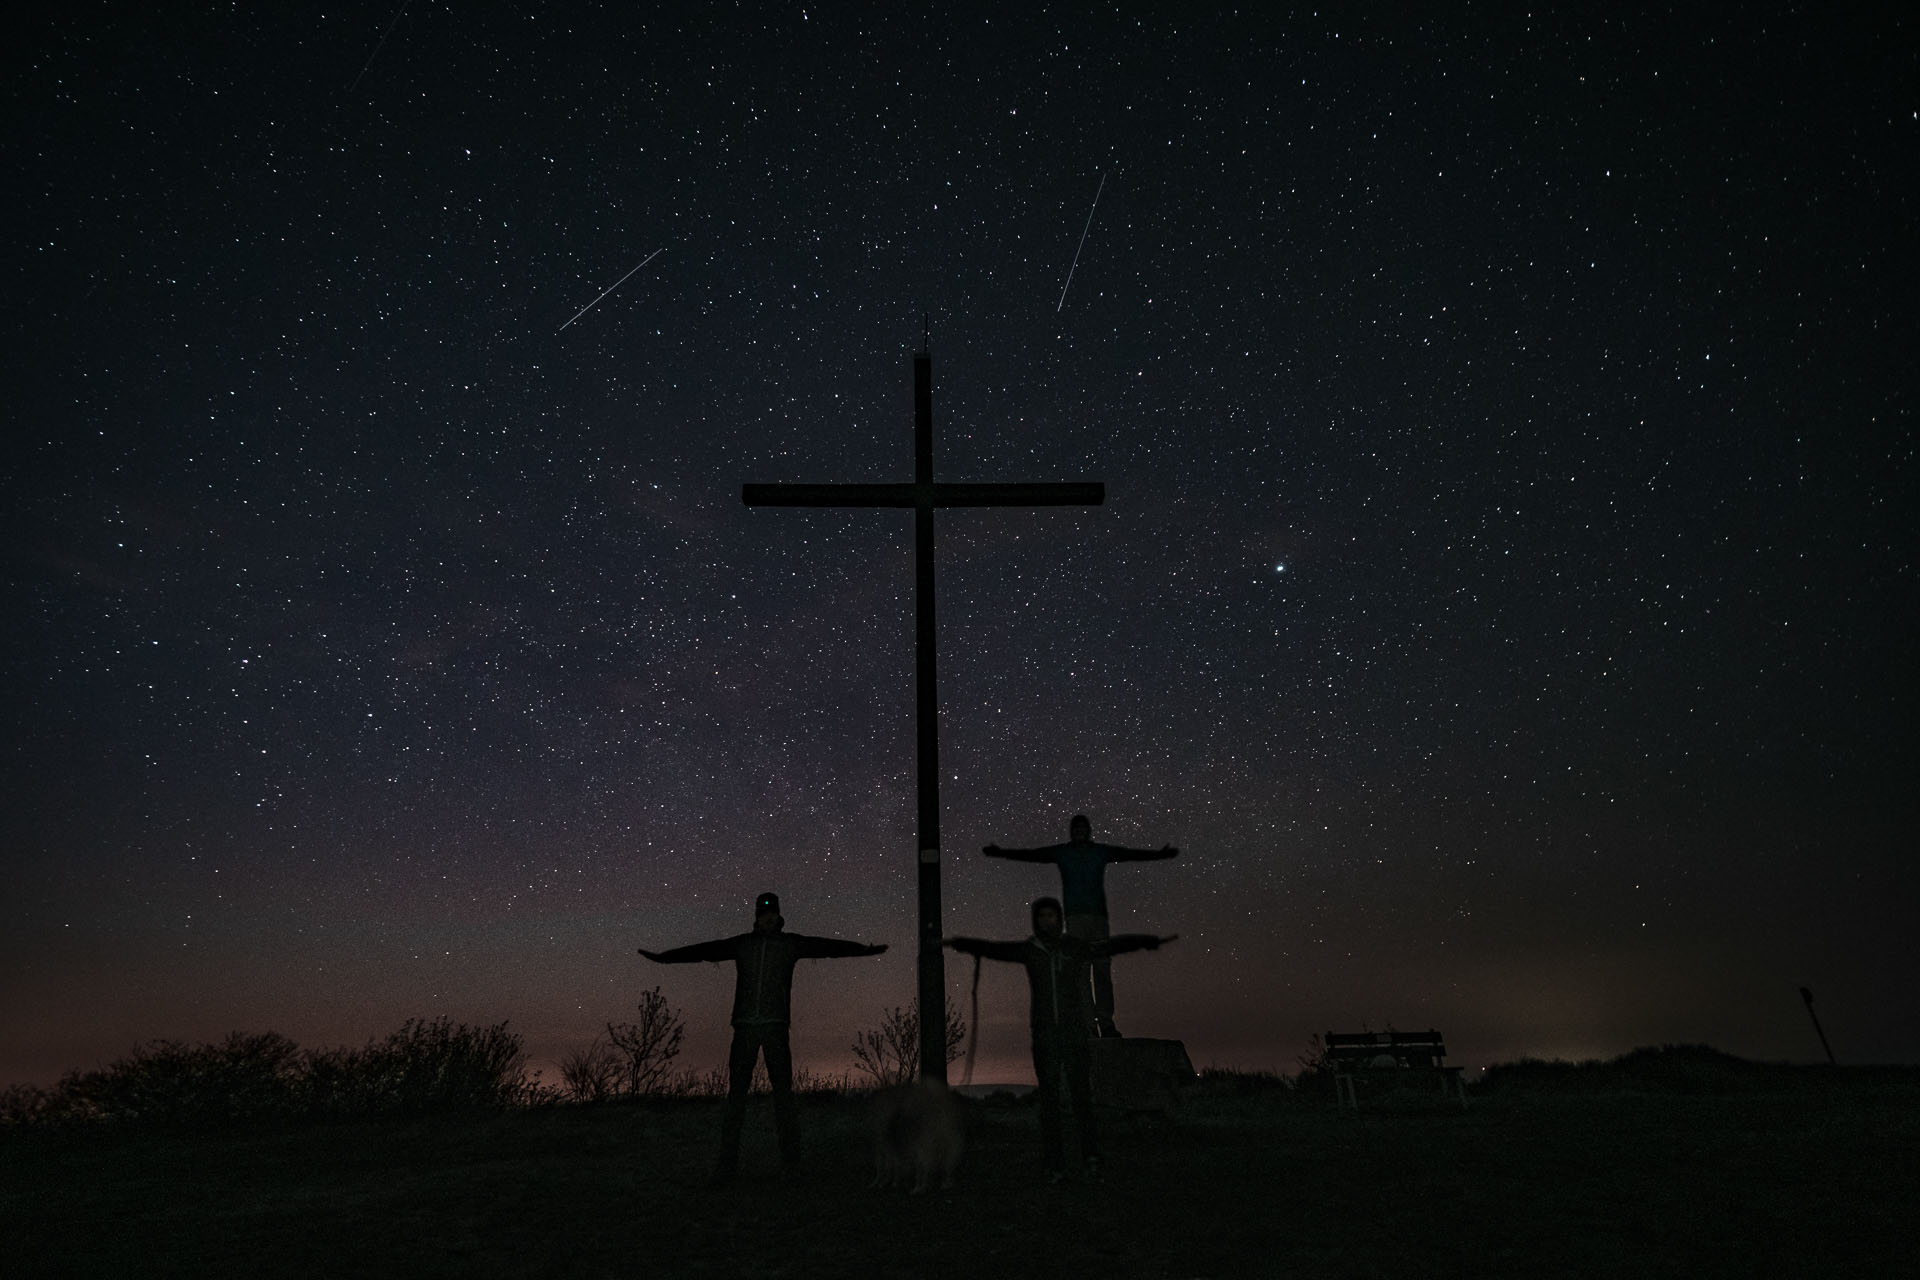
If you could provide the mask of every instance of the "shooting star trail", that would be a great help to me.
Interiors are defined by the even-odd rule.
[[[1063,308],[1066,295],[1088,232],[1101,194],[1104,189],[1105,174],[1103,173],[1081,237],[1056,309],[1056,314]]]
[[[375,46],[369,57],[350,86],[349,93],[354,91],[391,34],[410,3],[410,0],[403,0],[394,18]]]
[[[580,318],[634,274],[664,251],[664,247],[657,249],[639,264],[632,269],[560,327],[556,332],[562,331]]]

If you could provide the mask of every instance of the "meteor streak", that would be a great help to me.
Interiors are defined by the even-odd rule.
[[[356,76],[349,90],[350,94],[354,91],[391,34],[410,3],[410,0],[403,0],[393,19],[375,46],[367,61]]]
[[[1078,245],[1056,309],[1057,314],[1063,307],[1066,294],[1068,289],[1089,229],[1101,194],[1104,189],[1105,178],[1103,173]]]
[[[562,331],[580,318],[616,289],[630,277],[664,251],[664,247],[657,249],[639,264],[627,273],[561,326],[556,332]]]

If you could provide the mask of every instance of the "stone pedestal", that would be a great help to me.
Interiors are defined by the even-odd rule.
[[[1095,1104],[1128,1111],[1167,1112],[1177,1109],[1181,1088],[1196,1078],[1182,1041],[1176,1040],[1122,1037],[1093,1039],[1089,1043],[1092,1078],[1092,1096]]]

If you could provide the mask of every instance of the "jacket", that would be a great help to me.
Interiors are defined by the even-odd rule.
[[[1089,1003],[1089,967],[1091,959],[1145,949],[1158,949],[1160,938],[1148,934],[1121,934],[1095,944],[1064,934],[1049,942],[1035,935],[1021,941],[999,942],[955,936],[950,942],[954,950],[995,960],[1022,963],[1027,971],[1031,997],[1030,1024],[1035,1030],[1083,1027]]]
[[[733,1026],[789,1023],[792,972],[801,959],[853,957],[881,954],[886,948],[837,939],[787,933],[777,928],[764,932],[757,930],[727,938],[686,946],[659,953],[642,953],[661,963],[718,962],[732,960],[736,966],[736,986],[731,1018]]]

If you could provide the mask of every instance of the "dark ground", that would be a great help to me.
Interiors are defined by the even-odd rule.
[[[703,1188],[718,1137],[717,1101],[668,1101],[392,1122],[341,1123],[265,1133],[0,1132],[0,1270],[10,1276],[432,1276],[995,1277],[1460,1276],[1862,1276],[1897,1273],[1912,1261],[1920,1177],[1920,1069],[1778,1069],[1739,1081],[1599,1091],[1524,1079],[1476,1093],[1468,1110],[1386,1097],[1357,1117],[1336,1115],[1330,1099],[1219,1081],[1192,1089],[1177,1116],[1112,1119],[1103,1175],[1050,1188],[1041,1179],[1032,1106],[968,1103],[969,1150],[956,1191],[920,1197],[865,1190],[870,1173],[861,1102],[827,1097],[802,1102],[813,1162],[804,1180],[777,1178],[767,1102],[755,1099],[741,1181],[720,1192]]]

